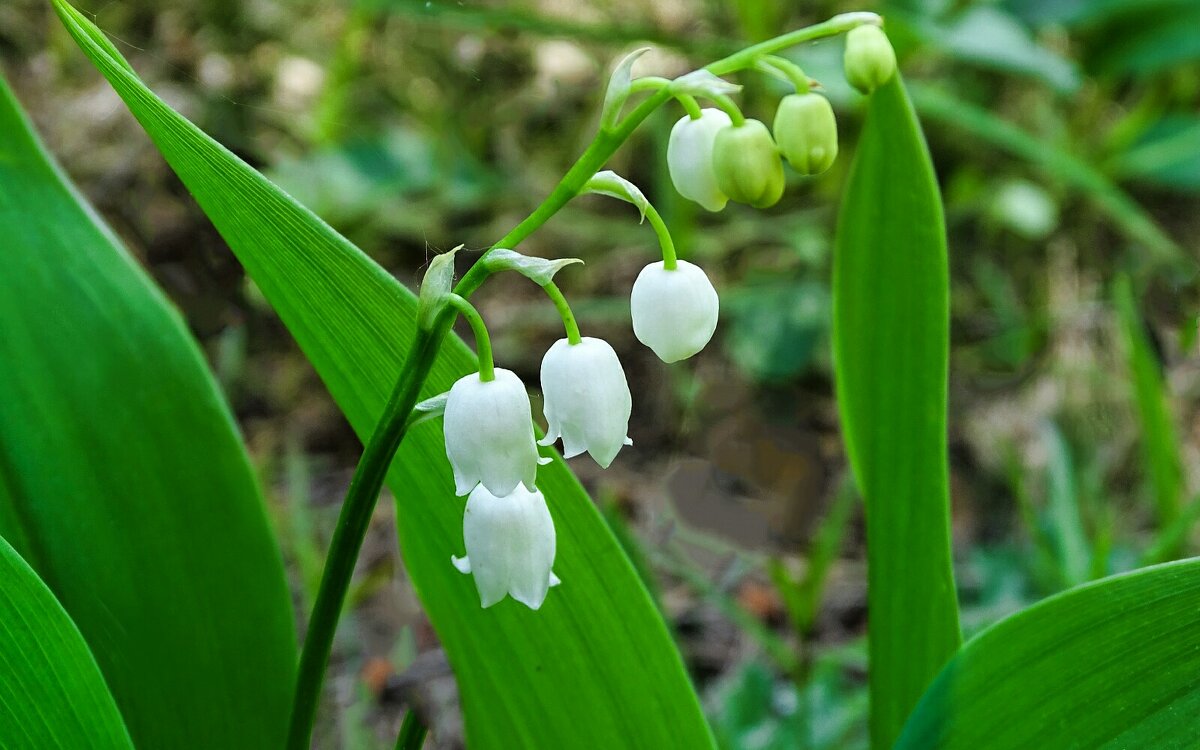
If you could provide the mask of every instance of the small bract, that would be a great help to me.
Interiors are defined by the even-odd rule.
[[[449,391],[444,412],[444,428],[446,451],[453,470],[457,495],[467,495],[480,484],[497,496],[509,495],[521,483],[532,490],[535,482],[538,459],[528,395],[521,380],[510,370],[495,368],[495,380],[483,382],[477,372],[460,378]]]
[[[584,337],[578,344],[572,344],[565,338],[554,343],[544,356],[541,366],[541,383],[544,396],[544,412],[549,426],[542,445],[552,444],[560,436],[563,441],[564,456],[570,458],[587,451],[602,468],[608,468],[623,445],[633,444],[626,435],[631,411],[631,394],[620,360],[611,346],[600,338]]]
[[[833,163],[838,152],[837,120],[828,99],[816,93],[809,93],[787,95],[781,101],[776,113],[773,130],[775,139],[780,150],[794,169],[801,174],[814,175],[826,171]]]
[[[887,81],[895,74],[897,63],[894,50],[884,31],[875,25],[864,25],[852,29],[846,36],[845,49],[843,58],[845,75],[848,82],[862,93],[868,94]]]
[[[631,314],[635,336],[667,363],[675,362],[692,356],[704,348],[716,329],[719,310],[719,299],[716,291],[703,270],[690,262],[679,260],[675,269],[667,270],[662,262],[651,263],[642,270],[634,283],[631,295]]]
[[[742,125],[731,125],[718,131],[714,142],[713,161],[718,187],[729,199],[760,208],[772,206],[781,198],[785,185],[785,176],[777,147],[767,127],[761,121],[746,119]]]
[[[471,492],[465,509],[463,526],[466,557],[452,556],[451,561],[459,571],[474,576],[482,607],[489,607],[509,596],[537,611],[545,600],[549,587],[561,583],[551,571],[556,552],[556,533],[543,493],[519,487],[507,496],[496,496],[482,485]]]
[[[699,204],[709,211],[715,212],[724,209],[728,199],[718,186],[713,167],[713,148],[717,132],[731,123],[729,116],[719,109],[707,108],[702,110],[699,118],[694,119],[686,115],[673,126],[669,139],[667,150],[667,159],[670,176],[676,189],[682,196]]]

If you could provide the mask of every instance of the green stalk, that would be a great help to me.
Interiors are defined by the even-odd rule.
[[[647,203],[645,209],[645,215],[650,222],[658,238],[662,254],[664,267],[665,270],[675,270],[677,266],[677,256],[672,238],[660,214],[651,204]]]
[[[292,750],[307,750],[310,745],[312,726],[337,623],[372,513],[388,467],[405,434],[407,417],[411,413],[445,335],[455,315],[453,309],[447,308],[430,331],[418,330],[412,348],[378,424],[365,448],[341,509],[302,650],[286,747]]]
[[[286,748],[290,750],[308,750],[316,709],[337,623],[373,508],[391,460],[404,436],[406,423],[442,342],[458,312],[449,305],[428,332],[419,331],[392,394],[363,453],[342,507],[302,650]],[[517,226],[492,246],[512,249],[540,227],[576,196],[635,130],[655,110],[672,97],[665,89],[659,89],[633,109],[615,128],[600,132],[543,202]],[[878,24],[881,18],[873,13],[847,13],[808,28],[797,30],[741,51],[708,65],[707,69],[717,75],[726,75],[752,66],[759,56],[774,53],[794,44],[842,33],[865,23]],[[476,262],[457,284],[453,292],[465,299],[478,289],[490,274],[485,263]]]
[[[573,345],[581,343],[581,335],[575,318],[564,295],[554,282],[550,281],[542,287],[555,306],[563,322],[569,344]]]
[[[489,334],[480,313],[463,297],[457,294],[450,294],[449,299],[449,306],[453,308],[467,320],[472,330],[476,345],[480,381],[487,382],[495,381],[494,362]]]
[[[409,710],[404,717],[397,739],[395,750],[420,750],[424,744],[428,729],[413,710]]]

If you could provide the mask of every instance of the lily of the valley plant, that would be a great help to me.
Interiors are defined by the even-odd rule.
[[[465,557],[451,555],[454,566],[474,576],[483,608],[490,607],[509,595],[532,609],[540,609],[551,586],[560,583],[552,570],[557,545],[551,515],[536,485],[538,453],[525,386],[513,372],[495,367],[488,332],[479,313],[450,287],[453,251],[439,259],[441,266],[422,285],[422,302],[429,310],[454,309],[469,320],[478,348],[479,372],[462,377],[443,398],[445,443],[458,495],[468,495],[464,516]],[[668,169],[677,192],[708,210],[721,211],[730,199],[764,209],[781,198],[785,182],[783,158],[802,174],[817,174],[829,168],[838,152],[836,121],[827,99],[811,90],[812,81],[791,62],[769,55],[756,64],[794,83],[797,91],[781,101],[771,132],[762,122],[744,117],[728,94],[740,88],[702,70],[660,85],[679,99],[687,111],[672,129],[667,150]],[[550,260],[525,257],[507,248],[490,259],[490,270],[517,270],[541,285],[559,310],[567,335],[547,350],[540,369],[547,427],[543,447],[561,438],[567,459],[587,452],[601,467],[608,468],[622,447],[633,444],[627,434],[633,402],[623,369],[614,349],[602,339],[582,336],[568,304],[552,280],[555,272],[576,259]],[[685,360],[700,352],[713,337],[719,318],[719,294],[702,268],[679,258],[661,217],[638,188],[611,171],[592,176],[581,191],[609,195],[635,204],[658,233],[662,258],[643,267],[629,294],[634,335],[666,364]],[[859,26],[851,31],[845,58],[847,80],[867,93],[887,80],[895,71],[895,57],[884,33],[876,26]],[[618,68],[605,106],[610,118],[642,80],[628,76],[637,52]],[[710,98],[718,108],[698,109],[695,97]]]
[[[634,335],[666,364],[686,360],[704,349],[717,329],[720,303],[716,287],[701,267],[680,258],[664,220],[638,187],[603,166],[652,110],[674,99],[686,113],[673,127],[665,156],[676,191],[710,211],[721,211],[730,200],[765,209],[779,201],[785,189],[784,159],[802,175],[816,174],[828,168],[838,153],[837,128],[831,107],[800,68],[775,53],[802,42],[868,28],[874,31],[847,39],[845,78],[867,93],[895,74],[895,59],[875,13],[849,13],[759,44],[675,79],[632,76],[633,64],[645,50],[635,51],[618,64],[607,85],[597,137],[555,189],[527,219],[485,252],[455,284],[454,250],[432,260],[421,286],[417,339],[385,413],[367,447],[343,509],[338,528],[356,530],[335,537],[303,649],[288,747],[306,748],[332,638],[366,522],[387,465],[407,430],[440,415],[456,494],[465,497],[462,548],[445,550],[447,564],[472,577],[485,609],[510,597],[533,610],[540,609],[560,581],[553,571],[557,547],[552,509],[538,488],[539,449],[525,386],[512,371],[495,366],[487,325],[468,299],[493,272],[516,271],[543,288],[561,317],[566,334],[545,353],[540,371],[546,424],[543,448],[561,439],[566,458],[587,454],[606,469],[631,442],[627,430],[635,406],[618,355],[605,340],[583,336],[569,304],[553,280],[556,273],[580,260],[531,258],[512,249],[576,196],[597,193],[631,203],[656,234],[661,257],[643,267],[629,294]],[[471,326],[477,349],[478,370],[459,379],[448,392],[417,405],[416,395],[449,328],[460,313]],[[744,116],[732,98],[742,88],[720,76],[741,71],[756,71],[787,80],[796,90],[780,104],[772,128]],[[625,114],[626,103],[643,92],[649,95]]]

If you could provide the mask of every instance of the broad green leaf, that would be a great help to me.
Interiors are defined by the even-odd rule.
[[[895,750],[1027,750],[1031,748],[1148,748],[1167,750],[1200,747],[1200,588],[1200,561],[1195,559],[1149,568],[1091,583],[1049,598],[998,623],[968,642],[937,678],[907,724]]]
[[[872,746],[890,747],[912,707],[959,644],[960,634],[950,546],[947,438],[948,300],[948,262],[941,200],[925,141],[898,75],[872,95],[839,216],[833,272],[833,334],[837,393],[845,445],[866,507],[869,574],[869,637]]]
[[[279,553],[270,535],[262,501],[230,414],[178,314],[52,163],[35,138],[6,85],[0,79],[0,224],[4,240],[0,296],[0,482],[9,490],[0,505],[0,532],[37,571],[77,624],[95,656],[135,743],[144,748],[263,748],[281,745],[296,662],[294,623]]]
[[[465,499],[456,498],[439,423],[419,424],[405,440],[387,478],[396,500],[401,552],[406,566],[457,677],[471,748],[570,747],[706,748],[714,743],[677,650],[649,595],[596,509],[560,459],[539,469],[538,484],[546,495],[558,532],[556,571],[562,581],[536,613],[509,599],[483,611],[473,581],[452,567],[450,556],[463,553],[462,521]],[[383,407],[414,334],[417,299],[350,243],[166,105],[141,83],[93,25],[61,0],[55,3],[72,36],[117,90],[230,245],[301,346],[361,438],[368,436]],[[421,396],[432,397],[474,368],[474,357],[459,339],[449,340]]]
[[[1178,518],[1182,507],[1184,490],[1179,448],[1168,400],[1168,394],[1161,365],[1140,316],[1129,276],[1122,275],[1117,278],[1113,291],[1119,326],[1131,377],[1141,430],[1140,441],[1141,455],[1157,510],[1160,526],[1167,527]]]
[[[133,749],[119,712],[94,659],[75,624],[42,581],[9,544],[0,537],[0,676],[0,746],[10,750]]]

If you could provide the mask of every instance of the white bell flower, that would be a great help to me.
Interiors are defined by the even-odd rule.
[[[444,415],[444,430],[446,451],[453,470],[457,495],[467,495],[480,484],[497,496],[509,495],[522,482],[528,490],[534,487],[539,459],[534,435],[529,398],[522,381],[510,370],[495,368],[495,380],[483,381],[477,372],[460,378],[452,387],[447,397]]]
[[[687,261],[679,260],[675,269],[667,270],[662,261],[649,264],[641,271],[634,284],[631,295],[631,313],[634,332],[639,341],[649,347],[665,362],[669,363],[689,358],[705,347],[716,329],[719,309],[719,299],[716,291],[703,270]]]
[[[509,596],[535,610],[541,607],[550,587],[561,583],[551,570],[556,552],[556,537],[553,522],[542,493],[518,487],[508,496],[496,496],[484,486],[478,486],[470,495],[465,509],[463,526],[466,557],[452,556],[451,561],[460,572],[474,576],[482,607],[487,608]]]
[[[614,349],[604,340],[584,336],[578,344],[571,344],[564,338],[554,343],[544,356],[541,366],[541,382],[544,395],[544,413],[548,423],[547,434],[540,444],[549,445],[561,436],[563,441],[564,457],[571,458],[587,451],[602,468],[608,468],[623,445],[632,445],[627,433],[631,409],[631,393],[621,364]]]
[[[682,196],[699,204],[710,211],[721,211],[725,206],[728,199],[718,186],[713,166],[713,146],[718,131],[731,124],[730,116],[718,109],[706,108],[701,111],[701,117],[695,120],[686,115],[674,125],[670,134],[667,151],[669,174],[676,189]]]

